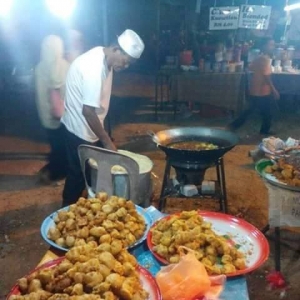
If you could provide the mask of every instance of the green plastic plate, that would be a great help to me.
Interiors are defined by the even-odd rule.
[[[256,163],[255,168],[259,175],[265,180],[271,184],[281,188],[289,190],[294,191],[300,192],[300,187],[291,186],[283,182],[279,181],[276,177],[271,174],[267,173],[264,171],[267,166],[270,166],[274,164],[274,162],[270,160],[264,159],[262,159]]]

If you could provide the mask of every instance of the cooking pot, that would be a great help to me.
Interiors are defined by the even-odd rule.
[[[148,207],[150,204],[150,200],[152,193],[152,184],[151,173],[153,166],[153,162],[146,156],[123,150],[118,150],[119,153],[129,157],[136,161],[139,166],[139,180],[138,201],[135,203],[144,207]],[[119,166],[113,166],[111,171],[113,178],[113,185],[114,195],[128,199],[129,197],[129,180],[127,172],[123,167]],[[91,168],[91,186],[94,193],[96,189],[97,173],[97,161],[90,159],[89,164]]]
[[[171,161],[172,165],[175,162],[184,162],[199,163],[196,165],[202,165],[203,169],[215,165],[216,161],[233,148],[238,142],[238,138],[236,134],[227,130],[205,127],[184,127],[180,128],[177,128],[160,131],[156,133],[148,132],[148,134],[152,136],[152,141],[157,144],[158,147],[165,152],[167,156]],[[171,144],[186,141],[195,141],[212,143],[218,146],[218,149],[204,150],[183,150],[170,147]]]
[[[232,132],[226,130],[206,127],[183,127],[181,128],[177,128],[160,131],[156,133],[148,132],[149,135],[152,136],[152,141],[163,151],[164,151],[171,166],[175,169],[177,179],[184,184],[193,184],[200,185],[204,179],[205,171],[209,168],[216,165],[218,161],[224,154],[232,149],[238,142],[238,136]],[[178,149],[170,147],[173,143],[182,142],[189,142],[191,141],[208,142],[217,145],[218,149],[202,150],[196,150]]]

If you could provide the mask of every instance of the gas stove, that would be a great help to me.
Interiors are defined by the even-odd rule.
[[[159,203],[159,208],[162,212],[165,209],[167,198],[191,198],[200,199],[210,197],[208,198],[219,200],[220,210],[227,213],[227,200],[225,180],[224,162],[222,157],[215,162],[208,165],[205,163],[197,161],[187,161],[170,159],[167,156],[163,182]],[[204,181],[206,170],[211,167],[216,167],[216,179],[211,181]],[[172,167],[175,171],[175,177],[171,177],[171,171]]]

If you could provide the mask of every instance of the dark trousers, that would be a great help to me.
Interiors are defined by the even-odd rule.
[[[229,127],[233,129],[237,129],[243,125],[247,119],[255,110],[259,110],[261,115],[262,122],[260,130],[260,133],[265,134],[267,134],[270,130],[272,118],[271,110],[274,100],[271,95],[267,95],[269,96],[250,96],[249,99],[249,108],[241,113],[241,115],[230,124]]]
[[[66,176],[67,168],[66,150],[65,149],[64,134],[63,127],[61,126],[57,129],[46,129],[48,139],[50,146],[50,152],[48,158],[48,163],[42,170],[49,171],[50,180],[55,180],[63,178]]]
[[[64,133],[66,150],[68,166],[67,176],[63,192],[63,201],[62,206],[64,207],[74,203],[78,200],[85,188],[85,182],[83,173],[82,173],[80,161],[78,153],[78,147],[83,144],[88,145],[101,147],[102,146],[100,142],[92,143],[84,140],[78,137],[70,132],[63,126],[64,130]]]

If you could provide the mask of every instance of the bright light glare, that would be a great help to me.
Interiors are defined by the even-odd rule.
[[[76,6],[77,2],[77,0],[46,0],[46,4],[47,4],[50,11],[55,15],[63,19],[68,19],[72,14]]]
[[[295,9],[299,9],[300,7],[300,3],[298,3],[294,4],[285,6],[284,10],[286,11],[290,11]]]
[[[3,16],[3,17],[8,15],[12,7],[13,1],[14,0],[0,0],[0,15]]]

